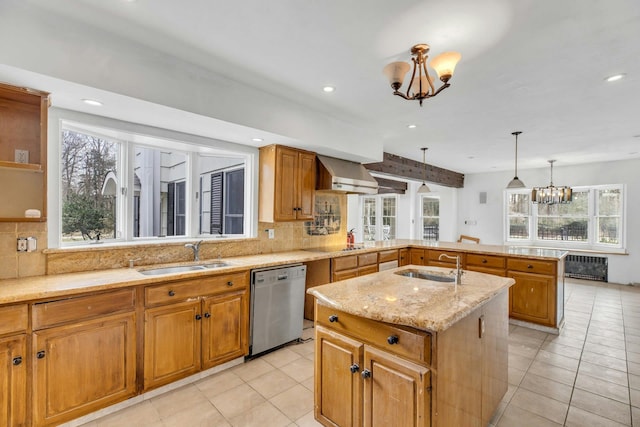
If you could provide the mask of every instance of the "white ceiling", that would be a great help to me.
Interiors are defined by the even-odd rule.
[[[358,0],[240,0],[136,0],[26,0],[27,6],[18,5],[22,0],[2,0],[0,20],[23,19],[25,29],[37,25],[43,14],[58,16],[62,33],[77,22],[77,49],[86,54],[91,39],[81,28],[93,28],[209,71],[243,85],[304,105],[317,113],[335,117],[379,139],[385,151],[421,161],[420,147],[429,147],[426,162],[466,174],[513,169],[514,141],[511,132],[519,129],[519,168],[546,168],[548,159],[557,159],[557,166],[640,157],[640,2],[636,0],[482,0]],[[93,94],[114,100],[97,114],[245,143],[254,132],[251,123],[225,123],[224,117],[207,117],[142,101],[123,92],[117,94],[87,85],[79,73],[75,79],[71,70],[45,68],[32,59],[3,61],[0,55],[0,79],[52,91],[55,105],[73,109],[87,109],[76,100]],[[381,69],[391,60],[409,60],[409,48],[416,43],[430,43],[433,56],[449,49],[463,53],[449,88],[420,107],[417,102],[394,97]],[[610,84],[603,79],[621,72],[627,77]],[[328,95],[321,90],[325,84],[335,85],[336,91]],[[328,144],[325,155],[340,153],[340,148]],[[361,152],[362,158],[377,159],[382,154]],[[280,135],[295,142],[294,132],[279,131]],[[49,31],[44,37],[55,40],[57,33]],[[22,47],[22,56],[35,55]],[[23,18],[33,12],[34,19]]]

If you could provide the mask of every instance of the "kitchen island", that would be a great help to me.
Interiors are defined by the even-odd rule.
[[[514,284],[514,279],[474,272],[465,272],[460,285],[445,281],[451,278],[449,269],[411,265],[312,288],[308,292],[316,297],[315,418],[325,426],[486,426],[508,388],[508,288]]]

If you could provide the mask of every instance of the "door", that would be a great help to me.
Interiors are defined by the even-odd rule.
[[[26,404],[27,400],[26,387],[27,378],[26,335],[23,334],[0,339],[0,368],[3,373],[0,377],[0,426],[24,426],[26,421]]]
[[[203,302],[202,344],[203,370],[219,364],[248,354],[248,296],[247,289],[243,290],[205,298]]]
[[[314,154],[301,152],[299,155],[299,197],[297,207],[298,209],[296,218],[299,220],[303,219],[308,220],[312,220],[313,216],[315,189],[316,171],[315,156]]]
[[[555,322],[554,315],[555,308],[551,306],[554,299],[554,278],[550,276],[526,273],[509,272],[507,276],[516,279],[516,284],[510,288],[510,316],[519,319],[532,321],[539,324],[543,324],[553,326]]]
[[[411,264],[416,265],[426,265],[427,261],[425,256],[426,254],[426,250],[420,249],[411,248],[410,250],[410,254]]]
[[[201,324],[200,301],[191,301],[148,309],[145,312],[144,361],[144,385],[145,389],[165,384],[199,371],[201,364]]]
[[[276,181],[274,199],[275,198],[274,215],[276,221],[296,220],[296,211],[299,187],[298,178],[298,151],[281,147],[277,147],[276,152],[276,174],[275,179]]]
[[[38,331],[33,333],[33,368],[34,388],[33,392],[34,418],[34,425],[56,425],[106,406],[134,395],[136,391],[136,348],[135,313],[126,313]]]
[[[408,249],[400,249],[399,252],[399,258],[398,262],[399,266],[403,266],[408,265],[411,263],[410,250]]]
[[[315,373],[314,414],[316,419],[326,426],[347,427],[360,427],[362,422],[362,387],[361,370],[364,344],[320,326],[316,326],[315,353]]]
[[[371,427],[423,427],[430,426],[430,420],[431,386],[429,369],[365,345],[364,358],[365,370],[362,375],[364,379],[364,426]]]

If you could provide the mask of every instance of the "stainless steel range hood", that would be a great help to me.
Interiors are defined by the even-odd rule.
[[[317,155],[318,162],[317,190],[328,190],[360,194],[377,194],[378,190],[378,183],[362,165],[358,163],[325,156]]]

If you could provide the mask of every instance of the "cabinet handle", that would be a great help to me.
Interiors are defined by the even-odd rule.
[[[485,332],[485,326],[484,315],[481,315],[479,319],[479,337],[480,339],[484,336]]]
[[[530,264],[528,265],[527,266],[528,269],[532,269],[533,267],[534,266]]]
[[[19,356],[12,359],[12,364],[16,366],[21,364],[22,362],[22,358],[23,357]]]
[[[203,317],[199,314],[196,314],[195,317],[196,320],[201,320],[202,318]]]
[[[172,297],[175,296],[175,292],[173,290],[169,290],[168,295]]]
[[[228,281],[227,284],[227,286],[232,287],[233,285],[233,281]]]
[[[329,321],[329,322],[333,323],[338,321],[338,316],[336,315],[330,315],[328,319]]]
[[[42,359],[44,358],[46,354],[44,350],[43,350],[36,352],[36,356],[38,359]]]
[[[485,259],[483,259],[482,262],[484,264],[486,264],[488,261]]]
[[[392,335],[387,338],[388,345],[389,344],[391,345],[398,344],[399,340],[399,337],[396,335]]]
[[[359,365],[354,363],[354,364],[351,365],[350,368],[349,367],[351,373],[357,373],[359,370]]]
[[[369,369],[364,369],[361,373],[362,379],[371,378],[371,371],[367,370]]]
[[[211,314],[207,312],[205,312],[204,317],[206,318],[210,318],[211,316]]]

